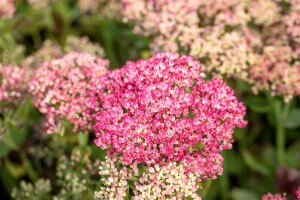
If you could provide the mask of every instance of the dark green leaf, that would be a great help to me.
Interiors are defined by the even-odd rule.
[[[266,98],[265,98],[261,96],[249,96],[245,98],[244,101],[246,105],[247,106],[253,110],[260,113],[266,113],[270,111],[271,109],[271,105]]]
[[[289,113],[285,122],[285,127],[288,128],[292,129],[296,128],[300,126],[300,110],[299,108],[295,108],[293,109],[289,112]]]

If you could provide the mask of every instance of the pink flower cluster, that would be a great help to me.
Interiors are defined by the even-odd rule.
[[[29,83],[31,71],[29,70],[30,69],[13,66],[12,65],[2,66],[0,63],[0,102],[4,101],[12,103],[16,103],[23,98],[27,91],[28,81]]]
[[[298,199],[300,199],[300,186],[299,186],[295,193],[296,193],[297,200]]]
[[[198,27],[199,21],[197,14],[197,8],[200,1],[186,0],[188,1],[176,0],[177,1],[169,0],[157,0],[153,1],[139,0],[122,0],[122,11],[125,21],[132,20],[136,21],[135,32],[146,35],[151,35],[155,36],[154,41],[152,44],[152,48],[156,51],[167,51],[178,52],[181,48],[187,51],[189,47],[199,35],[199,31]]]
[[[153,41],[151,45],[153,51],[162,51],[160,50],[183,52],[203,61],[204,66],[203,70],[218,76],[227,76],[242,79],[253,84],[253,90],[257,92],[265,90],[269,90],[273,95],[283,95],[287,103],[294,95],[299,95],[300,86],[296,77],[300,76],[300,71],[298,66],[300,62],[300,0],[285,0],[281,1],[273,0],[253,0],[249,1],[241,0],[216,0],[212,1],[204,0],[178,0],[174,1],[164,0],[151,1],[143,0],[121,0],[122,4],[122,13],[124,21],[132,20],[135,24],[134,29],[137,33],[153,37]],[[283,49],[289,49],[289,55],[292,59],[276,62],[282,58],[269,58],[269,48],[274,52],[279,52]],[[273,81],[275,77],[282,81]]]
[[[14,15],[15,11],[15,8],[13,0],[0,0],[0,18],[2,17],[6,18],[10,18]]]
[[[287,31],[289,37],[291,38],[300,45],[300,1],[298,0],[288,0],[287,2],[291,5],[290,12],[284,17],[283,21]]]
[[[271,46],[265,46],[264,49],[264,54],[260,58],[258,63],[250,68],[250,81],[253,85],[253,89],[254,93],[263,90],[269,90],[273,96],[280,94],[284,96],[285,102],[290,101],[294,95],[300,95],[300,62],[293,62],[299,55],[295,54],[291,48],[292,47],[286,46],[277,47]]]
[[[275,194],[270,193],[266,194],[262,196],[262,200],[287,200],[286,195],[287,194],[280,195],[282,194]]]
[[[194,171],[200,174],[200,179],[215,178],[216,174],[222,174],[222,157],[219,152],[232,147],[233,137],[232,135],[235,127],[244,127],[247,123],[243,118],[246,111],[245,106],[239,102],[232,89],[221,80],[215,79],[208,81],[203,80],[204,75],[201,71],[202,67],[198,62],[187,56],[180,57],[177,53],[159,53],[146,60],[140,60],[136,62],[129,62],[121,69],[116,70],[99,79],[93,91],[94,95],[89,106],[97,112],[94,116],[96,122],[94,127],[96,134],[95,144],[104,149],[110,149],[108,153],[120,156],[122,162],[126,164],[137,163],[144,163],[148,165],[180,161],[187,164],[187,172]]]
[[[65,53],[68,53],[73,51],[86,52],[96,56],[104,57],[104,50],[97,44],[92,43],[87,36],[80,37],[72,36],[68,36],[66,40],[66,44],[63,48],[57,43],[53,41],[50,40],[46,40],[38,50],[32,54],[22,61],[22,65],[34,68],[38,68],[40,64],[46,61],[50,61],[50,60],[62,57]]]
[[[72,52],[59,59],[55,59],[51,61],[43,63],[36,71],[34,76],[30,84],[30,91],[34,97],[35,104],[42,113],[46,115],[46,125],[48,133],[60,131],[62,120],[66,120],[70,122],[74,125],[74,131],[79,128],[82,130],[87,130],[91,128],[91,118],[90,114],[86,112],[86,99],[89,96],[88,91],[89,85],[96,77],[100,77],[106,74],[107,72],[108,61],[98,58],[87,53]]]

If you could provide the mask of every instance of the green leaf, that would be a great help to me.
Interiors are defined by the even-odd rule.
[[[5,159],[4,162],[4,164],[6,168],[14,178],[19,178],[23,176],[25,173],[26,175],[27,168],[26,170],[26,165],[23,159],[22,158],[20,163],[14,163],[8,159]]]
[[[300,162],[300,141],[298,141],[296,142],[291,145],[290,146],[287,150],[286,157],[287,163],[288,161],[289,166],[298,167],[298,166]]]
[[[265,98],[261,96],[249,96],[244,99],[245,104],[251,109],[257,112],[262,113],[266,113],[270,111],[271,109],[271,105],[266,98]]]
[[[7,156],[11,149],[6,143],[2,142],[0,144],[0,158],[4,158],[3,157]]]
[[[21,129],[17,127],[11,127],[6,130],[3,137],[3,142],[10,148],[16,150],[18,150],[27,137],[28,136],[28,132],[26,128],[21,128]]]
[[[107,154],[107,150],[104,150],[94,144],[91,145],[92,152],[92,156],[96,158],[98,158],[102,160],[105,160],[105,158]]]
[[[291,110],[288,115],[285,122],[285,127],[288,128],[293,129],[299,127],[300,127],[300,110],[299,108],[295,108]]]
[[[0,165],[0,178],[3,185],[6,191],[11,191],[12,189],[13,188],[17,186],[17,181],[10,173],[4,165]]]
[[[77,132],[78,138],[78,139],[79,146],[83,146],[82,147],[87,145],[89,137],[89,134],[85,132],[79,132],[78,134]]]
[[[247,166],[246,168],[245,163],[240,155],[238,155],[236,151],[233,149],[226,153],[225,161],[227,164],[227,169],[229,174],[232,175],[238,175],[246,173]],[[235,164],[230,164],[233,163]]]
[[[243,158],[245,162],[251,169],[260,173],[264,175],[270,175],[271,173],[271,172],[265,165],[261,164],[261,162],[257,161],[259,160],[255,158],[250,152],[245,149],[244,149],[240,151],[242,152],[241,153]]]

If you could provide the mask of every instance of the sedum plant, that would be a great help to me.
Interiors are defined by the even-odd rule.
[[[127,62],[123,68],[111,72],[99,79],[92,88],[93,96],[89,104],[95,113],[93,116],[95,120],[94,128],[96,137],[95,144],[104,149],[108,149],[108,155],[118,157],[123,165],[138,165],[147,167],[149,173],[142,174],[135,186],[133,199],[141,199],[145,198],[156,199],[187,197],[200,198],[196,193],[199,187],[196,183],[210,178],[215,179],[217,175],[221,175],[223,158],[219,152],[232,148],[234,127],[244,127],[248,124],[243,118],[246,112],[244,105],[239,102],[232,89],[219,79],[205,80],[201,65],[190,57],[172,53],[159,53],[146,60],[139,60],[135,62]],[[113,199],[117,186],[112,190],[101,190],[95,195]],[[179,184],[187,183],[190,185],[182,185],[171,191],[172,183],[166,184],[173,179]],[[122,191],[118,196],[120,200],[128,188],[128,183],[124,183]],[[116,173],[111,173],[112,177],[104,180],[107,185],[119,183],[118,181],[110,183]],[[128,172],[123,170],[124,176],[121,182],[126,179]],[[156,190],[161,194],[149,192]],[[172,179],[173,173],[178,174]],[[160,170],[164,174],[157,174]],[[145,181],[141,181],[144,177]]]

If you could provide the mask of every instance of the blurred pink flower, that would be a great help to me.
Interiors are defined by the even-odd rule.
[[[6,18],[10,18],[14,15],[15,11],[15,8],[13,0],[0,0],[0,18],[2,17]]]
[[[296,195],[297,199],[300,199],[300,185],[296,191]]]
[[[254,93],[265,90],[270,91],[272,96],[279,95],[283,95],[286,102],[290,101],[294,95],[300,95],[300,62],[295,62],[291,64],[293,60],[298,56],[293,51],[290,46],[283,46],[279,47],[273,46],[264,46],[264,53],[258,60],[256,65],[251,66],[250,71],[250,75],[249,82],[253,84],[253,89]]]
[[[121,0],[122,4],[122,13],[124,21],[130,21],[134,22],[134,32],[153,38],[151,48],[153,52],[168,51],[182,52],[202,61],[204,66],[202,70],[216,77],[220,77],[225,76],[231,78],[237,78],[253,84],[253,90],[257,93],[266,90],[270,91],[274,95],[284,96],[286,103],[295,95],[298,95],[299,86],[297,77],[299,73],[300,53],[300,0],[253,0],[249,1],[241,0],[213,0],[215,1],[201,0],[196,1],[190,0],[175,0],[177,1],[163,0],[150,1],[144,0]],[[293,55],[293,59],[284,62],[270,61],[269,47],[272,47],[274,52],[279,52],[286,48],[290,49],[290,54]]]
[[[25,94],[27,90],[28,83],[30,79],[31,71],[28,69],[23,67],[23,68],[11,65],[3,66],[0,63],[0,102],[2,101],[6,101],[12,103],[17,103],[18,101],[23,99]]]
[[[35,75],[32,80],[30,86],[30,91],[34,97],[35,104],[44,115],[45,113],[47,121],[46,124],[48,133],[60,131],[62,121],[66,120],[74,124],[74,132],[79,128],[82,130],[89,130],[91,127],[91,119],[90,114],[86,112],[86,99],[89,96],[88,89],[93,82],[93,80],[105,75],[107,72],[108,61],[96,57],[88,53],[72,52],[59,59],[56,59],[43,63],[36,71]]]
[[[286,195],[287,194],[280,195],[282,194],[275,194],[270,193],[266,194],[262,196],[262,200],[287,200]]]

